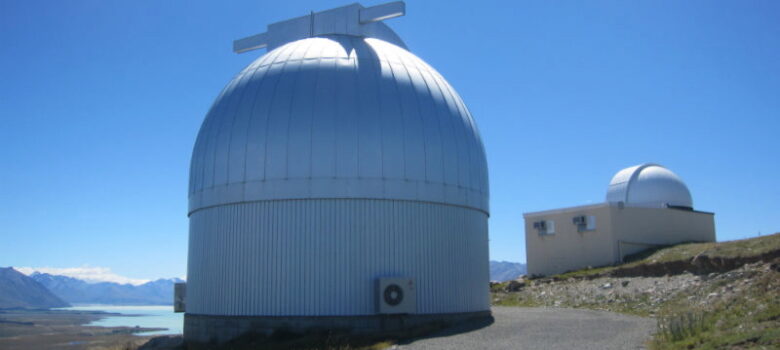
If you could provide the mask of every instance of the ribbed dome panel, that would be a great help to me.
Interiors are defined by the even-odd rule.
[[[281,199],[353,198],[408,200],[456,205],[488,212],[488,174],[483,146],[475,123],[460,97],[441,75],[416,56],[402,48],[378,39],[338,35],[304,39],[286,44],[259,58],[237,75],[220,94],[208,114],[199,133],[192,157],[189,196],[191,213],[202,208],[234,203]]]

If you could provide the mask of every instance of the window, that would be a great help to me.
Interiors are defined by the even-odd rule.
[[[595,230],[596,228],[596,217],[594,216],[587,216],[586,229],[587,230]]]

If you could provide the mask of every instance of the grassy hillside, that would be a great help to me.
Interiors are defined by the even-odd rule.
[[[575,271],[550,277],[558,280],[572,278],[593,278],[609,276],[658,276],[679,274],[686,271],[698,274],[729,271],[749,263],[769,260],[780,257],[780,232],[771,235],[748,239],[714,243],[691,243],[678,245],[645,252],[626,258],[631,262],[621,265]]]
[[[650,347],[656,349],[780,349],[780,234],[729,242],[685,244],[665,248],[634,257],[635,261],[623,265],[583,270],[513,284],[505,283],[492,286],[494,304],[499,305],[576,307],[607,310],[656,317],[660,328]]]

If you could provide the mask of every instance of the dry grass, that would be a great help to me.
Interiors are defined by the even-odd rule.
[[[666,247],[640,253],[627,259],[629,262],[621,265],[582,269],[553,276],[550,277],[557,280],[565,280],[571,278],[594,278],[602,276],[608,276],[618,271],[654,264],[668,264],[677,262],[686,264],[693,263],[698,259],[724,260],[752,258],[780,251],[780,232],[775,234],[753,238],[723,242],[695,243],[689,243]]]
[[[780,349],[780,278],[780,258],[758,267],[766,269],[754,275],[740,278],[727,278],[701,289],[689,291],[664,305],[659,316],[659,330],[650,346],[654,349]]]
[[[634,266],[649,263],[661,263],[677,261],[690,261],[704,256],[714,259],[725,259],[746,258],[764,255],[780,249],[780,232],[776,234],[753,238],[723,242],[697,243],[682,244],[671,247],[660,249],[643,259],[625,265],[624,267]]]
[[[715,273],[708,273],[702,277],[705,282],[695,284],[674,293],[668,298],[653,306],[643,294],[625,298],[612,298],[608,300],[593,300],[582,303],[567,303],[564,299],[560,306],[606,310],[639,315],[656,315],[658,322],[658,331],[649,345],[653,350],[714,349],[780,349],[780,256],[780,234],[771,235],[749,239],[718,243],[693,243],[664,248],[649,252],[632,262],[623,265],[581,270],[531,281],[532,284],[552,283],[568,286],[578,283],[591,283],[591,279],[613,276],[615,272],[629,269],[641,273],[646,266],[673,265],[680,274],[688,265],[693,271],[697,260],[708,260],[723,268]],[[510,306],[549,306],[551,298],[543,298],[534,294],[545,288],[530,287],[516,293],[505,293],[506,284],[492,286],[494,304]],[[630,281],[632,277],[619,277]]]

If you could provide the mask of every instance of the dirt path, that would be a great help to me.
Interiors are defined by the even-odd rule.
[[[547,349],[551,350],[592,349],[596,350],[611,349],[643,349],[646,342],[655,329],[657,323],[651,318],[644,318],[608,312],[577,309],[548,308],[495,307],[492,309],[495,320],[493,324],[478,328],[482,325],[468,325],[439,333],[434,336],[397,346],[396,349],[424,349],[428,350],[441,349],[463,350],[480,349]]]

